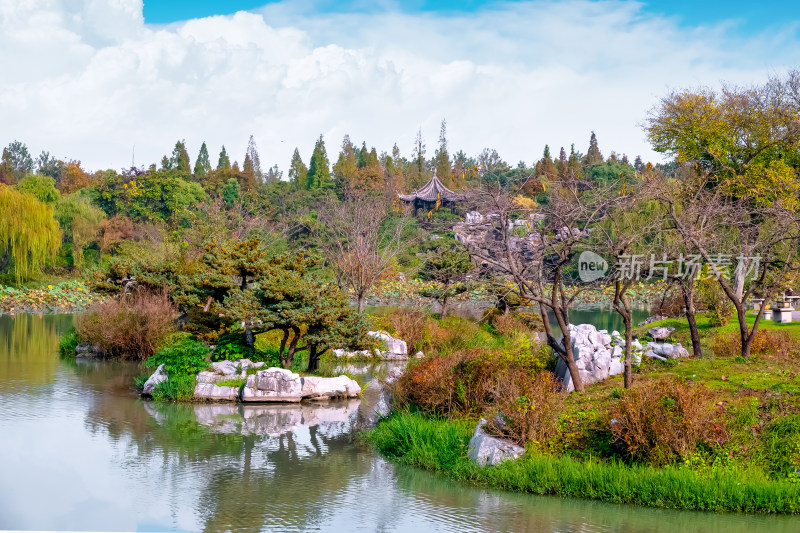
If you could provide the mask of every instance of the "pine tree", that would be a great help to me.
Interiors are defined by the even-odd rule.
[[[185,144],[185,139],[177,141],[172,153],[171,162],[171,167],[175,169],[182,174],[187,176],[191,174],[191,170],[190,159]]]
[[[200,149],[194,168],[194,175],[198,178],[202,179],[206,177],[211,170],[211,167],[209,155],[206,144],[207,143],[203,142]]]
[[[559,177],[563,179],[567,177],[569,172],[568,160],[564,146],[563,145],[560,149],[559,157],[556,165]]]
[[[555,165],[551,157],[549,145],[546,145],[543,152],[543,156],[538,165],[538,169],[537,176],[539,177],[543,176],[547,179],[553,179],[557,177],[558,173]]]
[[[446,130],[446,121],[444,118],[441,124],[438,148],[435,153],[434,160],[437,175],[447,186],[452,186],[452,172],[449,155],[447,147]]]
[[[288,172],[289,181],[295,186],[296,189],[308,189],[308,169],[302,159],[297,148],[295,148],[290,164]]]
[[[640,155],[637,155],[634,161],[634,167],[637,172],[642,172],[644,169],[644,165]]]
[[[571,151],[568,160],[568,177],[575,179],[579,179],[582,174],[582,167],[580,161],[580,156],[575,150],[573,143],[571,146]]]
[[[223,145],[219,156],[217,168],[219,170],[231,170],[231,164],[229,156],[224,145]]]
[[[246,157],[245,161],[247,162],[248,156],[250,161],[250,171],[252,174],[253,178],[260,181],[263,180],[263,174],[260,163],[260,159],[255,141],[253,135],[251,135],[248,142],[248,146],[246,152]],[[245,171],[247,171],[247,165],[245,165]]]
[[[407,186],[411,189],[416,189],[422,186],[428,179],[427,173],[426,148],[420,127],[415,137],[412,154],[412,158],[407,176]]]
[[[310,161],[308,175],[308,187],[315,190],[323,190],[332,188],[334,184],[331,176],[330,165],[322,135],[321,134],[315,145]]]
[[[342,147],[337,162],[333,167],[333,174],[337,190],[343,191],[352,186],[358,175],[358,167],[356,155],[351,141],[348,134],[343,137]]]
[[[594,165],[603,163],[604,160],[602,154],[599,149],[597,140],[596,135],[593,130],[591,133],[589,148],[583,162],[585,166],[589,167]]]

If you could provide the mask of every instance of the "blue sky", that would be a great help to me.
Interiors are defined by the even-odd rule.
[[[590,133],[595,130],[604,155],[613,151],[658,162],[640,125],[650,109],[671,89],[756,84],[800,66],[800,17],[794,1],[684,0],[637,2],[622,0],[443,1],[353,0],[232,1],[146,0],[139,0],[0,0],[0,63],[15,76],[0,78],[0,114],[7,137],[0,139],[0,147],[18,138],[35,154],[45,149],[60,158],[78,158],[88,170],[128,166],[135,149],[136,164],[156,163],[182,138],[193,157],[204,141],[214,155],[225,145],[232,158],[241,161],[251,134],[258,144],[262,165],[286,169],[296,146],[306,161],[321,133],[334,159],[344,134],[387,152],[396,143],[403,156],[410,156],[416,133],[421,130],[430,155],[435,150],[442,120],[446,118],[449,147],[475,156],[486,148],[496,149],[505,161],[534,163],[545,147],[586,150]]]
[[[701,26],[730,20],[736,29],[746,34],[756,32],[779,23],[783,24],[790,20],[800,21],[800,11],[797,0],[640,0],[646,13],[676,17],[682,26]],[[240,10],[253,10],[275,2],[262,0],[144,0],[144,16],[146,22],[156,24],[168,23],[206,16],[231,14]],[[408,13],[421,12],[434,13],[473,12],[492,7],[501,3],[493,0],[450,0],[390,2],[341,1],[321,0],[312,2],[301,2],[318,13],[379,11],[392,9]],[[517,0],[502,3],[513,3]]]

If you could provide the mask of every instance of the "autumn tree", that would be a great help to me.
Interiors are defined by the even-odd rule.
[[[589,167],[598,164],[603,163],[604,160],[599,148],[596,135],[592,130],[590,138],[589,147],[583,161],[584,166]]]
[[[719,91],[704,89],[676,91],[665,96],[651,111],[644,128],[655,150],[675,157],[679,163],[687,162],[696,166],[698,172],[709,176],[704,182],[708,187],[720,187],[724,196],[737,203],[743,200],[751,207],[743,215],[747,219],[740,226],[742,233],[739,239],[743,247],[741,251],[744,256],[752,255],[758,228],[763,219],[759,208],[775,205],[797,212],[800,183],[797,176],[800,165],[797,155],[800,143],[800,75],[794,70],[785,78],[774,78],[762,86],[742,87],[726,85]],[[743,268],[738,270],[734,285],[734,297],[740,300],[744,290]]]
[[[34,271],[55,258],[60,247],[61,235],[58,225],[53,216],[53,207],[41,202],[33,196],[16,191],[8,186],[0,184],[0,272],[7,272],[10,267],[13,271],[15,282],[19,283]]]
[[[388,270],[403,245],[402,236],[406,218],[395,219],[385,202],[379,196],[361,191],[348,191],[342,202],[330,196],[319,212],[319,223],[312,229],[317,237],[317,242],[334,268],[339,285],[350,290],[356,299],[359,312],[363,311],[367,297],[376,281]]]
[[[67,195],[89,186],[90,182],[89,176],[81,167],[81,161],[70,160],[68,161],[59,161],[59,178],[57,181],[57,187],[62,194]]]

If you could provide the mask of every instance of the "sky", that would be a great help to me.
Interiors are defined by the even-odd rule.
[[[316,139],[322,134],[334,161],[344,135],[389,152],[394,144],[409,158],[416,132],[421,129],[430,156],[435,151],[442,119],[446,119],[450,152],[461,148],[470,156],[492,147],[509,163],[536,161],[547,143],[556,154],[560,146],[586,151],[591,130],[596,132],[601,150],[661,161],[650,149],[641,126],[650,109],[671,90],[726,84],[753,84],[800,66],[800,13],[791,2],[581,0],[396,2],[381,0],[226,1],[56,0],[0,0],[0,62],[6,74],[0,77],[0,145],[21,139],[35,155],[45,149],[55,157],[80,160],[88,170],[147,165],[170,153],[177,139],[185,139],[192,160],[205,140],[214,159],[222,144],[241,163],[250,134],[255,137],[264,167],[276,164],[285,172],[295,146],[307,162]]]

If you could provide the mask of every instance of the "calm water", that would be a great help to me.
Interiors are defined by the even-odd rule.
[[[0,316],[0,529],[143,531],[420,531],[645,532],[795,533],[800,530],[800,518],[708,514],[665,511],[592,502],[489,491],[459,485],[439,476],[393,465],[350,439],[350,434],[359,409],[359,401],[335,403],[325,406],[158,405],[139,400],[130,388],[130,377],[139,372],[135,365],[105,362],[79,365],[59,360],[56,350],[59,334],[72,324],[69,316]]]

